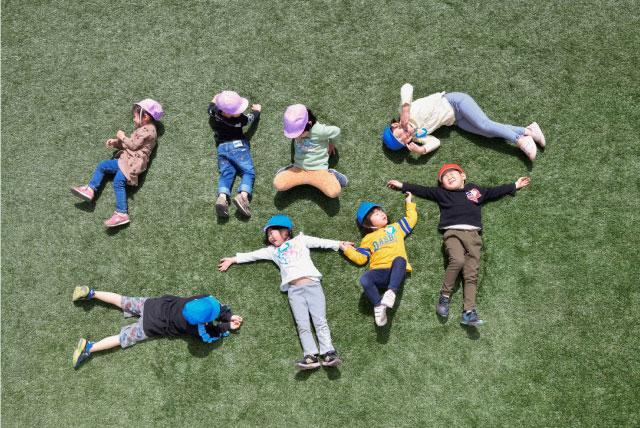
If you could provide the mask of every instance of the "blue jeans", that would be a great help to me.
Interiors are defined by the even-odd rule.
[[[468,132],[490,138],[502,138],[508,140],[514,145],[517,139],[524,134],[524,128],[495,122],[489,119],[472,97],[465,93],[455,92],[451,92],[444,95],[454,109],[455,119],[455,125]]]
[[[223,194],[230,195],[231,191],[236,175],[241,175],[241,183],[238,189],[238,193],[244,191],[250,194],[252,193],[253,184],[255,176],[253,161],[251,157],[249,144],[247,140],[235,140],[222,143],[217,147],[217,157],[219,173],[218,192]]]
[[[380,289],[390,289],[397,293],[405,278],[406,274],[406,260],[401,257],[396,257],[393,261],[390,269],[373,269],[366,272],[361,276],[360,281],[366,295],[373,305],[376,306],[381,304],[381,300]]]
[[[102,184],[105,174],[114,175],[113,184],[116,200],[116,211],[122,213],[127,213],[128,209],[126,191],[126,177],[119,168],[117,159],[112,159],[108,160],[105,160],[99,163],[96,168],[89,185],[94,191],[98,190]]]

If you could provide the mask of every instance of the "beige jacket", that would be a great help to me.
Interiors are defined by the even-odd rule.
[[[147,169],[150,156],[156,144],[157,134],[155,125],[151,124],[147,124],[138,128],[132,133],[130,137],[126,137],[113,144],[113,147],[121,149],[116,156],[118,159],[118,166],[125,176],[129,185],[138,186],[138,176]]]
[[[410,122],[416,128],[427,128],[429,135],[423,138],[414,138],[414,140],[426,145],[435,144],[439,145],[439,140],[431,135],[442,126],[450,126],[454,124],[455,120],[455,114],[451,105],[444,96],[445,92],[439,92],[413,101],[413,86],[407,82],[401,89],[401,101],[400,110],[403,104],[410,104]]]

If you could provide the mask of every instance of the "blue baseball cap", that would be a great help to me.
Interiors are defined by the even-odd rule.
[[[283,227],[289,229],[290,231],[293,229],[294,225],[291,219],[285,215],[279,214],[271,217],[267,222],[263,229],[266,232],[268,228],[273,227]]]
[[[389,150],[396,151],[406,148],[393,134],[391,127],[387,126],[384,130],[382,135],[382,139],[384,144]]]
[[[375,207],[381,208],[381,205],[375,203],[364,201],[365,202],[361,202],[357,210],[356,214],[356,218],[359,225],[362,226],[364,220],[367,215],[372,209],[377,208]]]
[[[212,296],[209,296],[193,300],[186,303],[181,313],[189,324],[200,326],[202,324],[213,321],[219,316],[220,312],[221,306],[218,300]]]

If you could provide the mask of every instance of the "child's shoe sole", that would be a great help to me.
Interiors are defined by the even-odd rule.
[[[91,198],[82,192],[81,192],[75,188],[71,188],[70,190],[72,194],[87,202],[90,202],[94,199],[92,198]]]
[[[233,202],[236,207],[241,214],[246,217],[249,218],[251,217],[251,213],[249,208],[248,201],[249,200],[245,201],[239,193],[233,200]]]
[[[85,300],[88,296],[90,292],[90,290],[88,286],[78,286],[76,287],[75,287],[73,292],[72,299],[73,302],[80,300]]]
[[[72,364],[75,370],[76,369],[77,369],[82,362],[80,359],[80,357],[86,346],[87,342],[87,340],[83,338],[81,338],[78,342],[75,349],[74,350],[72,358]]]

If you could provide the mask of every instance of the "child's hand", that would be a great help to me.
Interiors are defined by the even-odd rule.
[[[235,257],[232,257],[228,258],[222,258],[219,263],[218,268],[220,272],[224,272],[228,270],[228,269],[232,264],[236,263],[236,261]]]
[[[111,148],[115,147],[115,144],[119,141],[116,139],[111,138],[107,140],[106,140],[105,144],[107,148]]]
[[[241,326],[241,322],[237,321],[236,321],[232,319],[230,323],[230,329],[236,331],[234,330],[238,330]]]
[[[243,322],[243,318],[241,316],[237,315],[233,315],[231,318],[231,321],[235,321],[236,322],[241,323]]]
[[[530,177],[521,177],[516,181],[515,186],[516,184],[516,190],[529,185],[530,183]]]
[[[259,104],[253,104],[252,103],[251,110],[259,112],[261,111],[261,105]]]
[[[116,136],[116,137],[118,141],[122,141],[126,136],[126,135],[123,130],[118,130]]]
[[[397,180],[389,180],[387,183],[387,187],[394,190],[401,190],[403,185],[403,183]]]
[[[426,148],[417,144],[413,142],[409,142],[406,146],[408,150],[414,153],[421,154],[421,155],[426,154]]]
[[[410,192],[406,192],[405,195],[406,195],[405,200],[406,203],[411,203],[412,201],[412,193]]]
[[[354,246],[354,242],[342,241],[339,244],[339,249],[343,251],[348,247],[352,247],[351,248]]]

